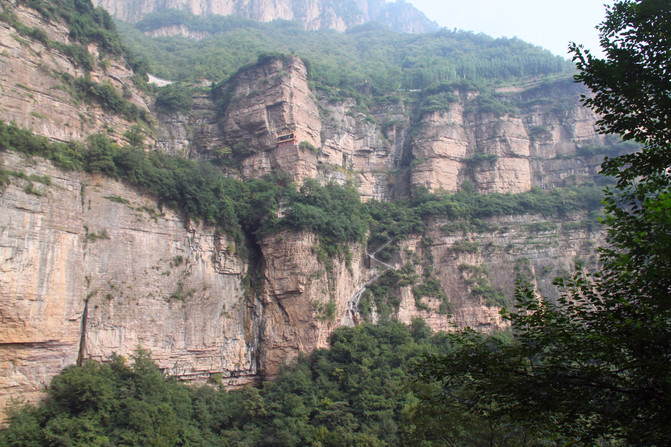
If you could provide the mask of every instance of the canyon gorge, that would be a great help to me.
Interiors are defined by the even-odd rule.
[[[384,244],[346,243],[350,259],[334,258],[328,265],[318,256],[319,235],[309,231],[284,230],[240,242],[215,225],[182,215],[129,183],[100,174],[67,170],[43,159],[8,150],[0,152],[1,169],[15,174],[0,193],[0,409],[17,396],[34,401],[62,368],[85,358],[105,360],[115,355],[130,357],[137,348],[147,349],[164,372],[187,381],[205,381],[216,375],[229,387],[274,377],[282,364],[327,344],[329,335],[339,326],[380,319],[374,308],[364,316],[350,304],[360,291],[385,273],[411,264],[418,274],[437,279],[445,297],[415,296],[412,283],[394,287],[398,302],[390,317],[406,323],[419,316],[435,331],[471,327],[489,331],[507,327],[498,310],[509,304],[518,280],[530,280],[542,295],[558,297],[552,278],[569,274],[577,260],[594,266],[597,247],[606,237],[587,210],[552,216],[535,213],[483,217],[477,225],[454,226],[454,219],[428,217],[425,234],[410,234],[384,259],[373,252]],[[121,146],[127,146],[134,119],[73,97],[68,84],[78,77],[109,86],[149,118],[141,130],[146,150],[216,164],[229,176],[242,180],[256,179],[275,171],[286,171],[299,186],[307,179],[355,186],[363,202],[407,199],[417,190],[447,195],[469,187],[480,194],[513,194],[593,183],[604,155],[614,144],[594,130],[595,115],[580,105],[579,96],[585,93],[567,74],[498,86],[489,93],[466,86],[455,87],[441,107],[426,106],[444,93],[426,94],[408,89],[392,92],[363,109],[354,98],[335,97],[311,85],[307,65],[296,55],[268,58],[241,70],[225,81],[195,86],[189,110],[159,110],[153,95],[136,87],[132,80],[135,74],[125,58],[106,55],[95,43],[87,44],[96,66],[88,72],[50,41],[71,45],[67,27],[22,4],[1,3],[24,26],[43,30],[47,40],[27,39],[12,21],[0,21],[0,116],[54,142],[83,141],[102,132]],[[270,13],[246,3],[245,15],[258,20],[303,18],[307,29],[348,27],[314,2],[277,2]],[[214,2],[164,2],[166,7],[187,7],[192,13],[241,14],[240,3]],[[158,2],[116,2],[103,0],[99,3],[124,20],[137,21]],[[364,13],[351,19],[357,24],[369,19]],[[290,143],[277,142],[281,135],[292,135]],[[483,290],[506,299],[489,300]]]

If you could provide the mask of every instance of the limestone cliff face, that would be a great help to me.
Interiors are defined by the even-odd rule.
[[[557,92],[555,99],[569,104],[562,110],[554,111],[542,106],[522,106],[513,114],[508,113],[501,115],[490,112],[473,111],[472,98],[462,96],[460,101],[453,104],[448,111],[426,113],[420,118],[417,135],[411,142],[413,161],[411,169],[411,185],[424,186],[431,190],[444,189],[448,191],[456,191],[464,180],[470,180],[481,192],[518,192],[527,191],[533,186],[544,187],[565,186],[567,176],[592,177],[597,174],[601,159],[577,157],[578,148],[584,144],[603,145],[603,137],[597,134],[594,128],[595,116],[581,107],[578,101],[579,88],[571,86]],[[520,99],[510,95],[508,99],[520,103]],[[540,90],[536,87],[529,89]]]
[[[150,13],[170,9],[187,11],[195,15],[235,15],[262,22],[268,22],[278,19],[299,21],[307,30],[330,29],[341,31],[371,21],[376,21],[386,24],[396,31],[419,33],[438,30],[438,25],[429,19],[421,12],[408,3],[399,2],[394,4],[386,4],[384,0],[358,0],[354,3],[335,0],[120,0],[96,0],[94,3],[103,7],[119,19],[130,22],[137,22]],[[190,31],[178,28],[161,28],[148,33],[153,34],[157,33],[165,35],[189,34]]]
[[[196,15],[237,15],[244,16],[257,21],[270,21],[274,19],[285,19],[290,20],[294,18],[294,13],[291,2],[280,0],[242,0],[221,0],[217,1],[209,0],[136,0],[128,1],[106,0],[98,0],[94,3],[103,7],[115,17],[128,22],[136,22],[146,15],[153,12],[168,9],[186,10]],[[301,9],[305,8],[307,2],[296,2]]]
[[[499,92],[505,99],[518,106],[516,112],[499,114],[476,109],[477,92],[462,92],[457,100],[445,110],[418,115],[418,105],[399,94],[395,102],[374,105],[364,112],[350,100],[334,101],[310,91],[305,67],[298,57],[285,60],[276,60],[242,71],[224,87],[227,100],[226,105],[216,105],[208,94],[200,93],[190,114],[158,115],[161,122],[148,137],[150,146],[170,154],[195,158],[214,159],[227,150],[233,150],[242,177],[258,177],[274,169],[290,171],[298,182],[306,177],[342,181],[349,179],[358,183],[363,198],[386,199],[410,186],[455,191],[467,179],[483,192],[520,192],[537,186],[545,188],[565,184],[578,177],[594,176],[600,163],[599,157],[577,157],[580,145],[603,146],[603,139],[593,131],[594,115],[579,106],[577,86],[550,86],[544,89],[536,85]],[[96,105],[74,101],[61,74],[84,76],[84,72],[56,49],[46,47],[38,41],[26,42],[7,22],[0,22],[0,66],[0,109],[5,119],[59,141],[81,140],[93,133],[104,131],[120,142],[131,122]],[[108,82],[119,91],[124,91],[136,105],[146,108],[144,100],[129,81],[132,71],[121,59],[106,58],[92,45],[89,49],[98,61],[90,76],[96,82]],[[68,31],[64,26],[46,22],[29,8],[15,7],[15,13],[25,25],[43,29],[51,40],[69,44]],[[277,144],[277,136],[292,132],[296,135],[296,142],[308,145]],[[547,104],[548,99],[563,106],[559,108]]]
[[[319,241],[315,235],[307,232],[297,233],[284,232],[263,238],[261,245],[264,261],[264,315],[261,339],[260,360],[267,375],[275,375],[280,365],[294,358],[301,352],[310,352],[316,348],[326,347],[328,337],[333,330],[341,325],[346,318],[349,302],[370,274],[363,266],[362,246],[356,245],[351,246],[352,260],[349,266],[342,260],[334,260],[331,268],[325,267],[314,252]]]
[[[36,398],[59,370],[81,358],[107,359],[115,353],[129,357],[138,346],[150,350],[154,359],[168,372],[184,379],[204,379],[219,372],[227,383],[244,383],[258,375],[258,344],[260,303],[244,293],[240,280],[246,273],[246,262],[236,256],[234,243],[212,228],[190,224],[170,210],[158,210],[151,198],[138,195],[132,188],[108,179],[54,169],[50,164],[5,152],[3,156],[4,168],[28,174],[47,175],[52,180],[49,186],[36,183],[37,194],[26,192],[26,180],[16,179],[0,193],[0,316],[0,408],[12,397]]]
[[[315,249],[319,239],[313,234],[284,232],[261,239],[257,287],[243,286],[249,267],[245,259],[238,258],[234,242],[212,228],[190,223],[168,209],[158,210],[152,198],[140,195],[129,186],[101,177],[63,171],[38,160],[29,160],[12,153],[3,153],[2,158],[4,169],[51,178],[49,186],[35,182],[32,188],[27,188],[28,180],[16,178],[0,193],[0,316],[0,406],[16,396],[38,399],[51,378],[66,366],[84,358],[106,359],[115,354],[130,356],[138,346],[149,350],[162,369],[184,380],[203,380],[220,373],[225,384],[236,385],[275,375],[280,365],[303,353],[326,345],[328,336],[337,327],[362,321],[351,305],[358,292],[380,272],[360,244],[350,245],[351,263],[336,259],[328,269],[319,259]],[[550,282],[554,276],[566,274],[576,258],[588,255],[602,235],[568,223],[529,216],[490,220],[491,230],[479,233],[443,234],[441,222],[435,222],[423,240],[411,239],[403,243],[400,257],[392,262],[392,269],[411,262],[421,265],[426,256],[433,260],[434,272],[448,296],[450,314],[439,314],[439,300],[423,298],[426,308],[419,308],[409,286],[398,291],[402,301],[394,316],[405,323],[420,315],[437,331],[469,326],[486,329],[502,327],[497,304],[489,301],[474,286],[498,290],[509,296],[519,275],[534,280],[543,294],[557,295]],[[579,222],[580,215],[568,220]],[[543,223],[541,232],[534,226]]]
[[[161,37],[180,36],[195,40],[200,40],[212,37],[213,34],[208,32],[189,29],[186,25],[181,24],[179,25],[172,25],[154,29],[145,32],[145,35],[152,37]]]
[[[155,130],[155,148],[172,156],[196,159],[212,159],[217,158],[217,152],[226,147],[230,147],[229,143],[225,140],[219,124],[219,118],[216,107],[209,94],[201,93],[195,95],[192,110],[187,114],[181,112],[161,113],[156,114],[160,124]]]
[[[499,92],[500,100],[512,104],[512,111],[498,114],[478,107],[478,92],[465,91],[445,110],[420,113],[422,104],[400,96],[364,111],[351,100],[332,101],[327,96],[315,95],[309,89],[305,67],[298,57],[285,60],[276,60],[244,71],[220,88],[219,96],[226,98],[224,115],[218,122],[223,136],[214,139],[217,145],[222,140],[229,147],[241,147],[240,172],[244,178],[257,177],[276,169],[290,171],[298,182],[307,177],[344,182],[349,179],[355,181],[363,198],[387,199],[406,187],[426,187],[430,190],[457,191],[464,181],[471,181],[480,192],[523,192],[535,187],[564,186],[580,178],[591,178],[597,174],[602,159],[578,155],[582,145],[603,146],[605,141],[594,129],[595,116],[581,107],[579,101],[580,87],[565,83],[543,85],[539,83],[510,92]],[[315,150],[300,149],[297,144],[277,144],[276,136],[294,132],[298,142],[308,142]],[[542,104],[549,97],[562,105],[554,108]],[[217,118],[203,114],[210,130]],[[398,177],[399,169],[408,175],[402,179]]]
[[[509,308],[514,304],[511,300],[518,280],[531,282],[542,296],[558,299],[560,292],[553,283],[554,278],[561,276],[565,277],[573,271],[576,260],[591,268],[596,265],[595,247],[604,244],[604,235],[598,225],[592,227],[582,223],[584,216],[576,214],[562,219],[537,216],[512,216],[489,219],[484,223],[492,229],[481,232],[468,232],[446,233],[441,229],[446,222],[434,221],[424,241],[412,239],[403,242],[398,266],[419,259],[431,259],[435,274],[447,296],[449,314],[441,316],[439,300],[428,297],[421,299],[428,309],[423,309],[418,306],[410,286],[400,290],[401,303],[396,315],[399,320],[410,324],[413,317],[421,316],[433,330],[450,330],[466,327],[487,331],[507,326],[499,314],[500,307],[505,306]],[[430,245],[426,246],[425,240],[431,241]],[[500,297],[492,300],[492,294]]]
[[[277,374],[280,365],[296,357],[300,353],[326,346],[328,335],[346,319],[349,301],[370,274],[363,265],[362,247],[353,244],[351,264],[336,259],[328,270],[314,251],[319,239],[311,233],[283,233],[265,237],[260,244],[262,259],[258,291],[243,284],[249,268],[246,260],[237,257],[235,243],[213,228],[186,222],[169,209],[158,210],[154,201],[123,184],[103,177],[62,171],[43,161],[27,159],[11,152],[2,154],[3,169],[50,178],[49,186],[37,182],[29,189],[28,180],[15,178],[0,193],[0,272],[0,409],[12,398],[38,399],[54,374],[81,359],[105,360],[116,354],[128,357],[139,347],[148,350],[163,370],[184,380],[205,380],[214,374],[220,374],[225,385],[239,385]]]
[[[308,86],[306,68],[300,59],[291,57],[287,60],[275,60],[265,65],[244,71],[225,87],[230,98],[220,123],[220,127],[229,146],[237,152],[248,152],[252,154],[242,158],[240,169],[243,177],[258,177],[276,169],[292,172],[298,182],[307,177],[312,178],[316,177],[317,156],[312,151],[300,148],[300,143],[304,142],[314,147],[320,147],[321,124],[317,104]],[[293,133],[298,144],[278,144],[277,137]]]
[[[86,72],[57,49],[47,47],[40,41],[23,39],[14,28],[4,21],[0,21],[0,114],[5,122],[13,122],[22,127],[30,128],[37,133],[59,141],[81,140],[91,134],[106,131],[116,140],[120,141],[124,132],[131,126],[130,122],[118,114],[107,112],[93,104],[84,104],[75,100],[69,92],[70,87],[62,74],[78,77],[85,76]],[[144,99],[135,89],[130,79],[133,72],[122,59],[101,55],[94,44],[88,47],[96,62],[96,68],[89,75],[94,82],[108,82],[120,92],[124,91],[133,103],[139,107],[147,109]],[[11,9],[25,26],[42,29],[49,39],[64,44],[71,44],[67,27],[60,24],[46,21],[34,11],[19,5]]]

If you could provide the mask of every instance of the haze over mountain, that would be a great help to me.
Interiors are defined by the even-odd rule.
[[[416,33],[435,31],[439,26],[410,4],[403,1],[388,4],[383,0],[96,0],[97,4],[102,6],[114,16],[128,22],[137,22],[148,14],[173,9],[179,10],[197,15],[233,15],[248,18],[256,21],[265,22],[281,19],[298,21],[308,30],[325,29],[332,29],[343,31],[357,25],[374,21],[382,23],[397,31]]]
[[[598,33],[595,27],[605,16],[606,6],[611,5],[614,0],[587,1],[581,0],[566,0],[559,2],[545,2],[534,0],[511,0],[503,2],[496,0],[472,0],[467,2],[456,0],[408,0],[414,5],[442,27],[484,33],[493,37],[519,38],[552,51],[554,54],[568,57],[568,42],[583,44],[594,53],[601,56]]]

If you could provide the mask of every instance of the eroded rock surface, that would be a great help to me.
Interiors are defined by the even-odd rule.
[[[349,265],[342,259],[332,259],[332,265],[327,267],[318,258],[316,251],[319,241],[314,234],[307,232],[284,232],[264,238],[261,243],[264,260],[264,312],[260,359],[266,374],[271,376],[277,373],[280,365],[295,358],[300,352],[310,352],[314,349],[326,347],[330,333],[340,325],[347,312],[348,302],[369,274],[364,267],[361,245],[355,244],[351,245],[352,259]]]
[[[154,201],[123,184],[109,179],[55,169],[45,162],[24,160],[20,155],[3,154],[4,168],[51,178],[50,186],[34,183],[32,191],[27,193],[26,180],[14,178],[0,195],[0,268],[2,272],[0,283],[0,405],[17,396],[30,397],[40,393],[56,373],[79,358],[107,359],[114,354],[129,356],[139,347],[149,350],[162,369],[184,379],[205,379],[219,372],[228,384],[243,383],[254,379],[258,372],[257,358],[260,304],[245,295],[240,280],[246,273],[246,262],[236,256],[233,242],[212,228],[184,223],[182,218],[170,210],[158,210]]]
[[[149,13],[172,9],[187,11],[195,15],[220,15],[224,16],[235,15],[262,22],[268,22],[279,19],[298,21],[308,30],[329,29],[340,31],[371,21],[377,21],[385,24],[398,31],[414,33],[437,31],[439,26],[410,4],[402,1],[391,5],[382,0],[357,0],[353,2],[345,2],[318,0],[165,0],[158,2],[154,0],[96,0],[94,3],[103,7],[116,17],[124,21],[137,22]],[[163,28],[153,31],[166,35],[173,35],[170,31],[181,33],[179,29],[167,30]]]

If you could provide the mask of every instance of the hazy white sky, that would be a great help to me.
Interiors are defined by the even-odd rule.
[[[613,5],[613,0],[405,0],[411,3],[440,25],[445,27],[485,33],[493,37],[516,37],[549,50],[556,54],[570,58],[567,52],[568,42],[573,41],[583,44],[595,54],[601,54],[599,50],[598,34],[594,27],[605,18],[605,4]]]

